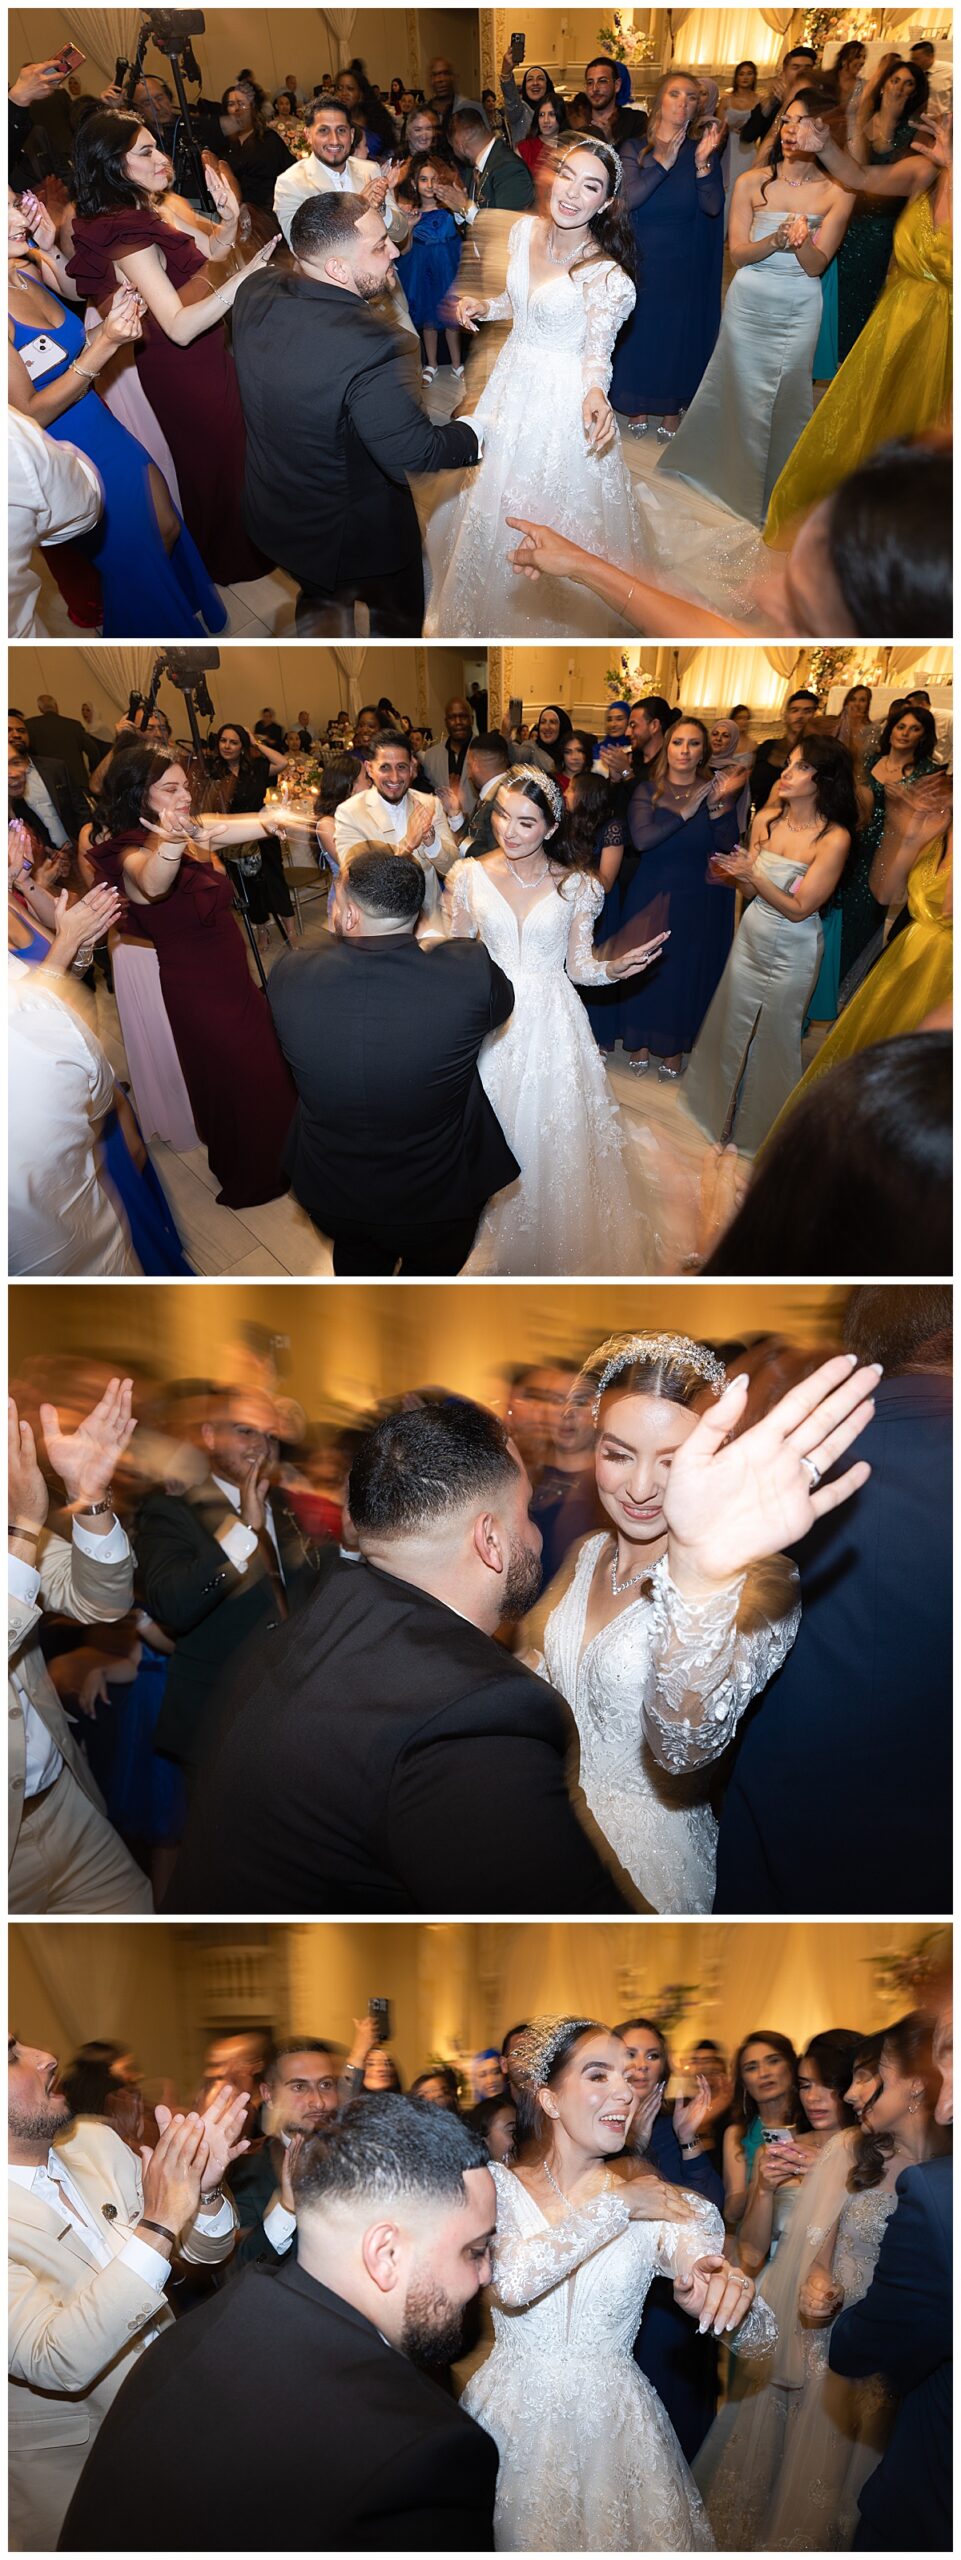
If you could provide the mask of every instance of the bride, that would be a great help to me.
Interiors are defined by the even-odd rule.
[[[435,637],[512,633],[565,638],[608,634],[611,614],[589,594],[559,596],[555,613],[513,574],[508,558],[507,515],[547,520],[604,559],[622,563],[635,555],[635,530],[630,485],[608,396],[615,339],[634,307],[634,249],[619,156],[601,137],[564,135],[545,216],[525,216],[511,228],[506,292],[486,302],[463,296],[456,302],[456,325],[473,333],[480,321],[513,317],[513,327],[470,418],[485,441],[482,464],[441,495],[426,535],[430,594],[424,634]]]
[[[772,1679],[794,1641],[800,1620],[797,1571],[783,1552],[811,1529],[824,1504],[846,1499],[866,1478],[863,1462],[818,1493],[819,1476],[857,1437],[872,1413],[877,1370],[855,1371],[847,1354],[828,1362],[737,1438],[747,1402],[747,1378],[728,1380],[723,1365],[706,1346],[679,1335],[651,1333],[611,1338],[586,1365],[595,1378],[596,1482],[611,1529],[584,1540],[547,1595],[542,1668],[573,1709],[580,1742],[580,1783],[589,1814],[648,1905],[661,1912],[708,1912],[712,1908],[717,1824],[709,1801],[712,1766],[730,1742],[750,1701]]]
[[[691,2191],[666,2184],[624,2145],[635,2107],[623,2042],[596,2020],[565,2017],[536,2020],[511,2047],[511,2071],[517,2090],[517,2167],[491,2165],[498,2195],[491,2296],[495,2346],[469,2382],[461,2404],[496,2440],[499,2456],[494,2532],[497,2550],[710,2550],[714,2545],[704,2508],[661,2402],[632,2357],[649,2286],[658,2275],[672,2279],[675,2299],[704,2330],[721,2337],[736,2330],[738,2353],[769,2353],[777,2333],[767,2306],[754,2304],[754,2283],[724,2260],[724,2226],[717,2210]]]
[[[627,1160],[634,1148],[610,1091],[601,1056],[573,984],[597,985],[634,974],[655,958],[666,934],[607,962],[593,953],[592,933],[605,896],[599,879],[570,865],[562,792],[554,780],[536,767],[514,766],[490,803],[497,851],[455,863],[446,881],[452,937],[480,938],[515,987],[514,1013],[484,1044],[478,1064],[482,1082],[521,1169],[520,1178],[496,1195],[485,1210],[467,1271],[516,1275],[634,1272],[650,1263],[644,1211],[632,1198]]]

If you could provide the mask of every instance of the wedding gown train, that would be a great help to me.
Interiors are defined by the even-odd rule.
[[[723,2248],[722,2217],[700,2197],[686,2196],[691,2214],[673,2220],[631,2220],[625,2190],[600,2194],[552,2226],[516,2175],[496,2163],[497,2221],[492,2283],[493,2351],[469,2382],[461,2404],[495,2438],[500,2456],[495,2513],[495,2549],[520,2551],[706,2551],[715,2547],[703,2505],[660,2400],[632,2357],[649,2287],[657,2276],[683,2279],[695,2258]],[[742,2351],[768,2353],[776,2334],[769,2310],[754,2304],[737,2334]]]
[[[573,1710],[580,1743],[580,1783],[588,1811],[651,1910],[692,1914],[712,1910],[718,1823],[708,1799],[712,1763],[729,1744],[751,1699],[774,1677],[794,1641],[800,1620],[796,1570],[778,1557],[708,1603],[685,1601],[671,1580],[664,1556],[635,1600],[584,1647],[584,1631],[592,1579],[608,1532],[586,1539],[567,1589],[548,1619],[544,1639],[545,1672]]]

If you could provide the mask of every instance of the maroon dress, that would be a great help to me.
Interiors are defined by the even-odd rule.
[[[251,977],[242,930],[234,913],[231,882],[224,873],[185,857],[168,894],[160,900],[128,907],[131,923],[157,950],[162,993],[193,1111],[224,1204],[238,1211],[280,1197],[289,1187],[281,1164],[297,1096],[275,1034],[267,999]],[[123,868],[126,855],[145,846],[146,832],[135,828],[91,846],[91,857],[100,878],[124,894]]]
[[[223,322],[216,323],[185,347],[176,345],[147,311],[135,354],[143,387],[169,445],[177,473],[184,518],[211,576],[223,585],[262,576],[270,566],[247,534],[242,512],[245,453],[245,427],[236,374]],[[195,242],[150,210],[122,208],[98,215],[74,217],[74,251],[67,268],[82,298],[105,308],[117,287],[116,260],[152,245],[160,248],[171,284],[180,293],[207,264]]]

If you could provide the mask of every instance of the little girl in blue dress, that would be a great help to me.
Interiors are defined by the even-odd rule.
[[[412,218],[412,232],[409,244],[399,258],[396,272],[405,294],[412,321],[423,339],[427,358],[423,379],[433,380],[437,369],[438,333],[443,327],[454,378],[463,378],[459,330],[446,324],[443,307],[456,278],[460,260],[460,236],[453,216],[439,203],[434,190],[439,167],[428,152],[414,156],[407,179],[399,193]]]

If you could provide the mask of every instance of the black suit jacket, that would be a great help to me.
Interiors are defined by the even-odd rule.
[[[855,2379],[881,2372],[902,2397],[886,2452],[861,2492],[858,2548],[921,2552],[952,2549],[952,2160],[941,2156],[905,2170],[897,2180],[898,2207],[886,2226],[872,2283],[862,2300],[841,2311],[832,2329],[829,2354],[832,2369]]]
[[[946,1911],[952,1908],[951,1773],[951,1386],[947,1377],[921,1372],[881,1378],[874,1417],[855,1452],[871,1461],[872,1476],[855,1498],[821,1520],[798,1549],[802,1612],[798,1637],[782,1668],[748,1714],[726,1793],[719,1832],[716,1911],[774,1914]]]
[[[521,156],[499,137],[495,137],[488,159],[477,177],[473,192],[473,199],[481,210],[501,209],[526,210],[533,205],[535,192],[532,176]]]
[[[147,2539],[156,2550],[491,2551],[497,2454],[493,2439],[350,2305],[288,2260],[278,2269],[252,2265],[208,2302],[163,2332],[136,2365],[110,2409],[89,2456],[61,2533],[60,2550],[137,2550]]]
[[[233,305],[232,338],[246,423],[245,507],[250,532],[262,549],[303,583],[333,593],[348,581],[399,574],[419,563],[422,542],[406,475],[471,465],[479,459],[476,435],[468,424],[433,426],[409,385],[410,358],[396,331],[353,294],[300,273],[270,271],[248,277]]]
[[[67,836],[75,842],[82,827],[89,821],[91,802],[77,788],[67,767],[62,761],[31,755],[31,762],[49,794]],[[24,806],[27,822],[32,825],[39,823],[33,810],[25,802]]]
[[[88,784],[88,769],[93,772],[109,751],[105,744],[88,733],[81,722],[59,713],[39,713],[28,718],[26,723],[33,759],[37,762],[41,756],[55,759],[65,766],[76,790],[86,802]],[[89,814],[89,803],[85,807],[85,819]]]
[[[484,1634],[432,1597],[369,1565],[338,1558],[253,1677],[235,1678],[217,1738],[206,1757],[171,1894],[171,1909],[343,1914],[621,1912],[626,1905],[570,1806],[563,1772],[571,1719],[556,1692]]]
[[[135,1538],[140,1584],[148,1611],[176,1641],[155,1736],[156,1748],[189,1765],[202,1753],[220,1676],[236,1649],[275,1632],[280,1624],[273,1581],[258,1551],[253,1554],[244,1573],[236,1571],[214,1533],[227,1515],[228,1503],[210,1478],[193,1494],[181,1497],[157,1491],[147,1495],[138,1515]],[[292,1514],[275,1493],[271,1501],[289,1610],[300,1608],[313,1588],[317,1569]]]
[[[519,1171],[479,1077],[476,1060],[483,1041],[513,1010],[514,988],[480,943],[456,940],[425,949],[412,937],[365,938],[349,942],[324,934],[317,949],[283,954],[271,972],[268,992],[277,1033],[300,1097],[284,1157],[294,1194],[324,1232],[335,1236],[344,1223],[434,1222],[468,1217]]]

